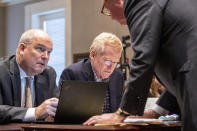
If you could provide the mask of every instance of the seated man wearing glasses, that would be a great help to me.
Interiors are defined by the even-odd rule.
[[[108,82],[108,88],[106,94],[102,111],[102,113],[108,113],[113,112],[117,110],[119,106],[123,91],[123,85],[124,81],[122,73],[116,69],[116,66],[120,59],[122,50],[122,44],[119,38],[116,36],[110,33],[100,33],[94,40],[91,46],[90,47],[90,52],[89,59],[82,59],[84,60],[78,62],[71,65],[62,72],[60,79],[60,83],[64,80],[74,80],[89,81],[93,81],[102,82],[100,81]]]

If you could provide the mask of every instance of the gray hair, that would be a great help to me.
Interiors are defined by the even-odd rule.
[[[22,34],[21,39],[20,37],[19,43],[30,44],[31,44],[33,39],[37,37],[42,37],[43,35],[47,35],[48,37],[48,34],[42,30],[40,29],[31,29],[29,30],[28,30]]]
[[[27,45],[32,43],[33,39],[35,38],[39,38],[48,36],[49,38],[49,35],[44,31],[40,29],[31,29],[29,30],[28,30],[21,35],[18,46],[19,48],[20,43],[23,43]],[[18,52],[18,48],[17,47],[16,54]]]
[[[91,44],[90,49],[90,51],[94,50],[98,53],[100,53],[104,52],[104,47],[107,45],[111,46],[112,48],[117,49],[121,52],[123,47],[122,48],[122,44],[119,38],[115,35],[111,33],[104,32],[100,34],[93,40],[92,46]]]

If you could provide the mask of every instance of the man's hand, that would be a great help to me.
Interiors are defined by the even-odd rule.
[[[35,114],[36,120],[40,119],[44,119],[49,116],[55,116],[56,112],[56,110],[58,103],[59,100],[56,98],[51,98],[46,100],[41,104],[41,105],[35,108]]]
[[[94,116],[90,118],[84,123],[82,124],[84,125],[88,125],[103,124],[113,124],[122,122],[125,118],[124,116],[121,116],[116,113],[108,113],[106,114],[105,114]]]
[[[131,115],[127,118],[135,118],[133,119],[138,118],[157,118],[161,115],[159,114],[153,110],[151,109],[149,110],[144,111],[144,115],[142,116],[135,115]]]

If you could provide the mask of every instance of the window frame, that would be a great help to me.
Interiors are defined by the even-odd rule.
[[[32,21],[37,22],[38,26],[40,22],[39,16],[45,14],[45,12],[52,11],[56,11],[64,9],[65,13],[65,46],[66,50],[65,48],[66,55],[65,53],[66,59],[66,67],[72,63],[72,58],[71,35],[71,0],[45,0],[47,1],[36,2],[38,3],[29,4],[25,6],[25,30],[31,29],[36,27],[32,27]]]

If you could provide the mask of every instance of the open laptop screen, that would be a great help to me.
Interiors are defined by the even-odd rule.
[[[61,90],[59,99],[59,103],[57,109],[55,119],[55,123],[62,123],[77,124],[81,124],[87,120],[90,116],[101,114],[107,87],[107,83],[101,82],[97,82],[77,81],[72,81],[68,80],[70,81],[63,81],[61,85]]]

